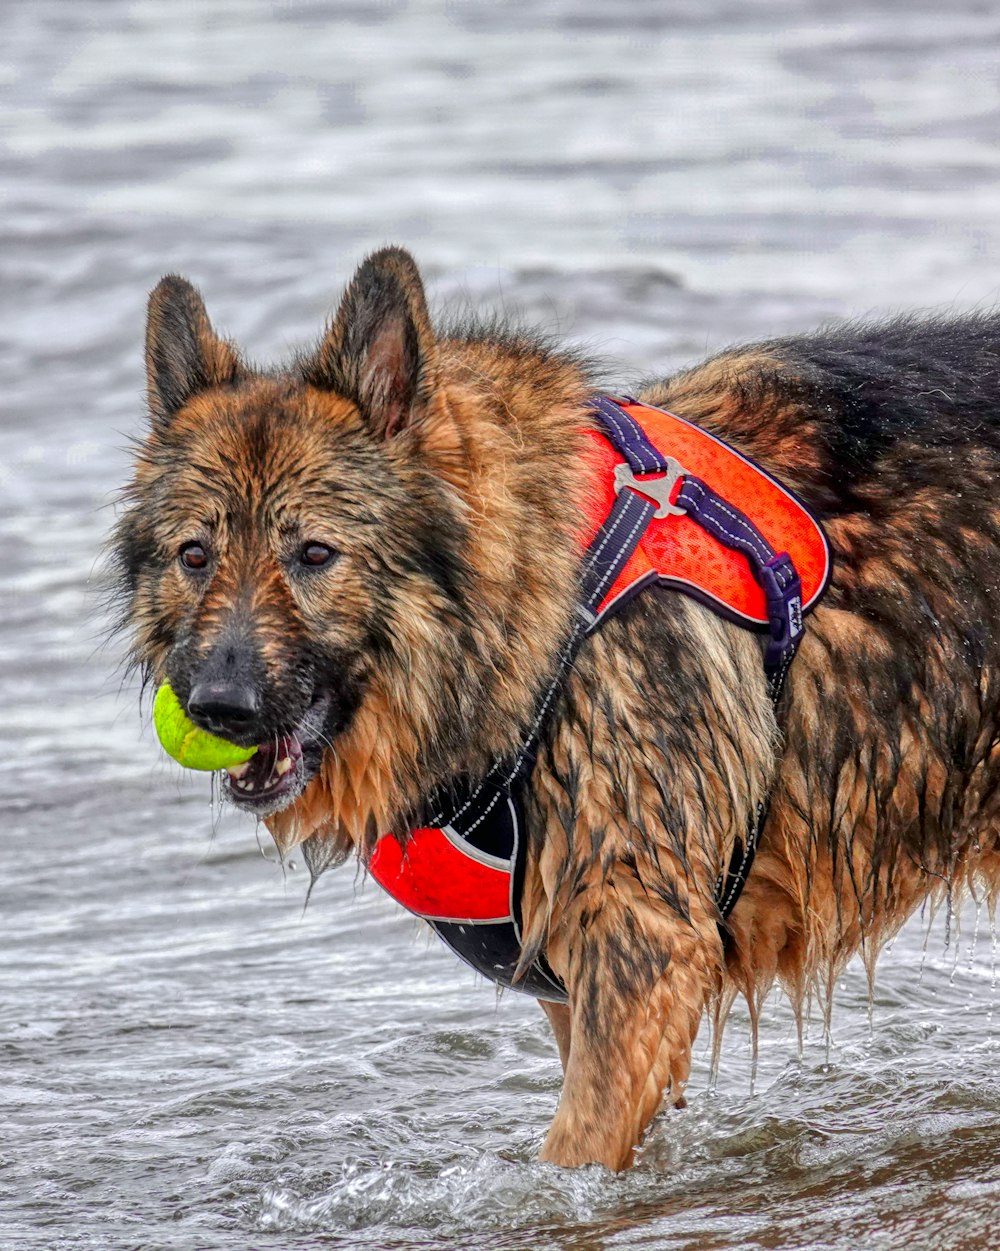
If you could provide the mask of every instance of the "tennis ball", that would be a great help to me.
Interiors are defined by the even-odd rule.
[[[201,730],[189,719],[168,681],[159,686],[154,702],[153,720],[161,744],[166,752],[184,767],[193,770],[212,771],[235,766],[248,761],[258,750],[257,746],[241,747]]]

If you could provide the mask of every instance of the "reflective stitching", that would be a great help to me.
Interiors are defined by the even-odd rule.
[[[605,422],[611,427],[613,432],[621,443],[625,443],[624,431],[620,423],[620,410],[609,401],[602,401],[598,411]]]
[[[602,414],[617,435],[620,442],[627,449],[623,453],[631,463],[633,459],[639,463],[639,472],[646,472],[644,461],[640,455],[627,448],[628,441],[626,433],[620,421],[620,412],[616,411],[613,415],[602,410]]]
[[[763,538],[754,531],[747,519],[726,506],[706,485],[698,480],[689,481],[691,486],[701,491],[702,499],[696,507],[724,511],[745,532],[741,535],[732,533],[718,517],[713,515],[709,517],[710,522],[735,543],[745,543],[765,565],[770,558],[761,544]]]
[[[631,416],[618,406],[614,406],[613,415],[602,407],[601,412],[614,428],[626,450],[624,454],[631,461],[633,457],[639,466],[638,472],[651,473],[658,471],[659,466],[647,467],[645,454],[645,446],[649,446],[644,433]],[[628,431],[623,427],[622,422],[627,422],[640,444],[639,450],[629,446]]]
[[[587,577],[591,572],[605,548],[619,526],[626,518],[629,502],[625,501],[616,518],[599,545],[593,552],[584,567],[584,572],[580,583],[585,585]]]
[[[778,563],[772,565],[770,561],[768,563],[781,590],[785,591],[792,585],[794,578],[794,567],[787,555]],[[771,559],[777,560],[777,557]]]
[[[636,439],[642,447],[644,454],[647,450],[655,457],[656,463],[652,469],[646,469],[642,472],[662,472],[665,468],[662,456],[649,439],[645,432],[639,425],[633,416],[622,408],[618,408],[619,414],[630,426],[634,432]]]
[[[497,791],[483,812],[477,820],[471,824],[463,835],[458,835],[458,837],[467,838],[488,816],[502,796],[501,792]],[[454,816],[459,816],[464,809]],[[512,780],[512,776],[508,781]]]
[[[644,505],[643,509],[625,540],[621,550],[626,550],[640,527],[645,525],[648,521],[647,510],[653,510],[653,505],[648,501],[632,493]],[[594,590],[593,597],[598,599],[608,582],[616,572],[615,564],[611,564],[605,572],[600,582]]]
[[[728,515],[733,521],[747,536],[745,540],[757,556],[763,565],[769,560],[768,550],[763,544],[767,541],[755,531],[750,522],[716,498],[710,501],[711,507],[719,509]],[[715,518],[715,523],[721,527],[721,523]]]
[[[764,803],[759,803],[752,831],[748,835],[744,848],[740,866],[732,885],[726,894],[718,903],[720,913],[724,918],[735,896],[745,883],[744,873],[751,850],[755,850],[761,821],[765,808]],[[725,876],[721,885],[725,888]]]
[[[787,672],[796,653],[798,647],[790,645],[783,650],[782,660],[778,670],[770,681],[770,693],[772,701],[776,703],[781,692]]]
[[[699,480],[694,480],[689,478],[685,485],[700,490],[703,500],[696,502],[697,508],[707,507],[720,509],[728,515],[745,531],[746,537],[733,533],[727,529],[722,521],[714,516],[711,520],[725,535],[736,543],[743,542],[750,546],[764,565],[771,558],[760,544],[766,541],[751,527],[751,523],[723,503],[714,493],[710,496],[708,487]]]
[[[716,528],[736,545],[738,549],[749,544],[744,536],[732,533],[720,519],[710,515],[707,519],[708,524]],[[700,510],[706,510],[711,506],[711,501],[707,499],[707,489],[699,482],[689,480],[688,485],[701,490],[703,498],[701,501],[695,501],[695,506]]]

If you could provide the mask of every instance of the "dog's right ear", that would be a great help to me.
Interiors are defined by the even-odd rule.
[[[149,406],[154,428],[165,429],[187,401],[200,391],[235,382],[240,374],[240,359],[233,346],[217,336],[210,323],[200,294],[187,280],[175,275],[167,275],[159,283],[149,297],[146,333],[146,364]]]

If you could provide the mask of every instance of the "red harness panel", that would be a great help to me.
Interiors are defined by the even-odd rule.
[[[672,414],[637,403],[618,402],[623,411],[635,419],[658,449],[677,460],[685,471],[705,481],[714,491],[740,505],[776,551],[789,553],[802,581],[802,612],[807,611],[823,592],[830,572],[829,551],[819,524],[797,499],[760,468],[700,428]],[[726,547],[688,515],[669,515],[651,522],[643,539],[600,605],[599,616],[604,617],[620,598],[638,585],[657,576],[680,590],[692,591],[742,625],[767,626],[768,617],[764,593],[744,556]],[[598,469],[582,546],[588,548],[615,501],[614,470],[623,458],[607,437],[588,431]],[[671,499],[681,490],[679,481]]]
[[[376,881],[403,906],[427,920],[487,923],[512,920],[510,862],[479,851],[462,840],[451,840],[445,829],[425,827],[412,831],[403,848],[393,834],[384,835],[378,842],[369,863],[369,869]]]

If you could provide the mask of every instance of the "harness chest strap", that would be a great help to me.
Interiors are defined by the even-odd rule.
[[[749,629],[768,632],[762,660],[771,698],[776,702],[802,636],[805,616],[825,590],[830,571],[829,549],[819,524],[788,490],[725,443],[676,416],[632,401],[601,397],[591,406],[602,433],[591,434],[598,465],[597,517],[586,542],[578,620],[518,754],[499,762],[476,787],[459,780],[430,805],[435,815],[406,839],[405,850],[392,834],[381,838],[370,861],[370,873],[397,901],[429,922],[463,959],[492,980],[545,999],[565,1000],[565,990],[543,957],[521,971],[520,898],[526,854],[521,796],[550,710],[581,642],[654,579],[701,600],[715,611]],[[767,808],[762,804],[715,889],[722,931],[749,873]],[[751,499],[756,522],[731,499]],[[657,445],[669,446],[678,456],[662,456]],[[724,495],[708,484],[705,477],[725,487]]]

